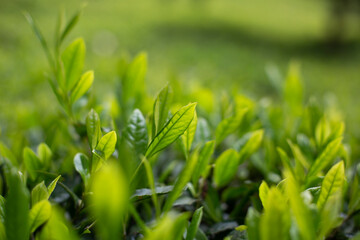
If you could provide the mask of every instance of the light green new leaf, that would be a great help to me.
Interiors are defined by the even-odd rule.
[[[43,200],[47,200],[49,196],[48,190],[43,180],[42,182],[38,184],[32,189],[31,194],[31,205],[33,206],[37,203]]]
[[[211,157],[215,149],[215,141],[210,141],[206,143],[199,153],[198,162],[194,170],[192,177],[192,181],[195,186],[200,177],[205,171]]]
[[[288,74],[286,80],[285,79],[284,92],[284,99],[287,105],[291,111],[292,115],[296,116],[300,115],[302,111],[303,93],[303,87],[302,83],[300,79],[300,69],[299,64],[295,63],[292,63],[289,68]]]
[[[0,239],[4,239],[5,240],[6,238],[5,226],[4,226],[3,222],[0,221]]]
[[[310,210],[308,208],[305,204],[302,197],[301,198],[299,187],[296,181],[290,172],[286,171],[284,174],[287,179],[285,189],[286,194],[289,199],[291,210],[295,218],[300,234],[304,240],[309,240],[316,239],[315,234],[314,222],[313,221]]]
[[[259,229],[262,240],[273,240],[275,239],[280,240],[284,240],[289,239],[289,233],[291,222],[289,211],[285,198],[282,194],[280,190],[275,187],[269,189],[267,200],[267,207],[264,212],[260,220],[260,229]]]
[[[238,158],[239,160],[239,154],[233,149],[229,149],[225,151],[216,159],[215,164],[214,174],[213,178],[216,185],[219,187],[223,186],[229,183],[236,174],[238,167],[239,163]]]
[[[30,233],[32,233],[40,226],[46,222],[50,218],[51,214],[51,204],[46,200],[42,200],[44,201],[39,202],[31,208],[29,216],[29,219]]]
[[[181,135],[181,139],[185,148],[186,154],[187,154],[190,152],[192,143],[194,139],[195,134],[197,125],[197,115],[195,110],[194,115],[194,117],[189,126],[182,136]]]
[[[54,179],[48,186],[47,188],[48,192],[48,196],[50,197],[50,196],[54,190],[56,186],[59,179],[60,179],[61,175],[60,175]]]
[[[93,83],[94,79],[94,72],[92,71],[88,71],[83,74],[80,79],[77,83],[74,88],[71,92],[71,102],[73,103],[77,101],[80,98],[89,90]]]
[[[28,172],[31,179],[34,180],[37,176],[37,171],[41,169],[43,167],[43,163],[41,161],[36,155],[29,147],[25,147],[23,151],[23,159],[25,167]]]
[[[292,151],[294,157],[297,162],[300,163],[303,168],[308,169],[309,169],[310,165],[308,161],[302,152],[298,145],[295,144],[291,142],[292,141],[288,139],[288,143]]]
[[[100,140],[101,136],[100,119],[98,115],[94,109],[90,109],[92,110],[88,113],[86,120],[86,124],[88,140],[90,145],[91,149],[94,149]]]
[[[129,65],[126,70],[126,71],[122,80],[122,89],[123,99],[125,102],[139,93],[143,93],[144,91],[145,81],[145,76],[147,68],[147,57],[145,53],[140,53]]]
[[[283,166],[285,170],[289,172],[295,177],[295,174],[292,166],[288,155],[287,154],[282,148],[278,147],[277,146],[277,150],[281,160]]]
[[[148,158],[152,156],[156,153],[160,151],[172,143],[180,136],[184,133],[190,124],[194,117],[195,108],[197,103],[191,103],[178,110],[174,115],[166,124],[158,134],[154,138],[148,147],[145,156]]]
[[[81,153],[79,153],[75,155],[74,160],[74,165],[76,170],[80,175],[84,183],[85,188],[87,188],[89,179],[90,179],[90,162],[87,156]]]
[[[250,157],[253,153],[257,151],[260,146],[261,145],[264,133],[264,130],[262,129],[258,130],[257,130],[251,133],[251,136],[244,146],[240,149],[239,156],[239,164],[243,163],[244,161]]]
[[[85,57],[85,44],[83,39],[79,38],[78,38],[69,45],[64,51],[61,57],[63,63],[65,75],[65,80],[64,84],[59,85],[64,86],[66,91],[70,90],[76,85],[80,78],[83,69]]]
[[[236,112],[236,115],[233,116],[225,119],[220,122],[216,129],[215,135],[216,143],[217,145],[221,143],[228,135],[236,131],[240,125],[244,116],[248,110],[247,108],[243,108]]]
[[[322,183],[320,195],[317,202],[317,206],[320,212],[323,209],[327,201],[338,194],[340,192],[341,192],[344,185],[345,179],[345,172],[344,163],[343,160],[332,167],[326,175]]]
[[[269,189],[269,188],[266,182],[264,181],[263,180],[259,188],[259,196],[261,201],[264,208],[265,210],[267,207],[267,200]]]
[[[20,176],[17,170],[12,169],[6,174],[6,179],[8,183],[9,191],[6,198],[5,207],[5,220],[6,240],[29,240],[29,223],[28,219],[29,209],[29,194],[26,187],[22,181]]]
[[[91,195],[90,203],[91,211],[97,220],[96,228],[99,239],[109,240],[118,239],[121,234],[121,227],[124,215],[126,213],[129,196],[129,191],[127,182],[124,174],[116,164],[111,162],[111,163],[105,165],[92,177],[91,188],[93,195]]]
[[[146,150],[148,142],[148,132],[145,118],[144,117],[139,109],[135,109],[131,115],[127,126],[125,132],[125,136],[128,141],[130,144],[138,154],[144,154]]]
[[[152,137],[156,136],[156,135],[162,128],[166,122],[170,109],[172,101],[173,95],[172,89],[168,84],[166,87],[161,90],[156,99],[154,103],[153,112],[153,126]]]
[[[37,149],[37,153],[38,157],[41,161],[45,167],[46,168],[50,167],[51,163],[52,153],[51,149],[45,143],[41,143],[38,147]]]
[[[308,179],[311,177],[316,176],[316,174],[323,170],[325,167],[329,166],[336,156],[339,150],[341,145],[342,137],[339,137],[328,144],[324,150],[311,166],[308,175]]]
[[[113,153],[115,150],[116,143],[117,141],[117,137],[115,131],[111,131],[103,136],[100,140],[98,144],[93,151],[93,153],[97,155],[103,159],[103,160],[107,160]]]
[[[329,123],[325,117],[323,117],[318,123],[315,130],[315,139],[318,147],[321,147],[327,140],[331,133],[331,128]]]
[[[191,179],[193,173],[198,161],[198,155],[196,154],[192,154],[187,161],[186,164],[177,179],[174,186],[173,190],[169,195],[165,203],[165,205],[163,210],[164,212],[168,212],[171,208],[173,204],[181,194],[186,185]]]
[[[2,222],[3,223],[5,219],[5,199],[4,197],[0,195],[0,222]]]
[[[188,214],[176,214],[171,212],[168,214],[164,215],[164,217],[159,221],[154,229],[146,235],[144,239],[147,240],[172,239],[170,240],[181,240],[186,227],[187,223]]]
[[[187,229],[186,239],[184,240],[191,240],[195,239],[196,234],[199,226],[201,222],[203,213],[203,207],[200,207],[195,211],[193,215],[192,220],[188,228]]]

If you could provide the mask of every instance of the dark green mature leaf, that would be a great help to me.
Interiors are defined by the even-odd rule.
[[[125,134],[126,138],[132,147],[135,149],[136,153],[141,154],[145,154],[146,149],[148,144],[148,132],[145,118],[144,117],[139,109],[135,109],[131,115],[127,126]]]
[[[163,209],[164,212],[168,212],[171,208],[173,204],[176,200],[181,194],[186,185],[191,179],[192,175],[197,163],[198,159],[197,155],[193,154],[195,155],[191,155],[186,163],[186,164],[175,182],[173,191],[170,193],[165,203],[165,205]]]
[[[343,160],[332,167],[327,174],[326,174],[322,184],[321,189],[320,195],[317,202],[317,206],[320,212],[323,209],[327,202],[328,201],[333,197],[339,194],[341,195],[345,180],[345,169]]]
[[[5,207],[5,225],[7,240],[29,240],[29,223],[28,219],[29,209],[29,194],[19,174],[16,169],[11,169],[7,174],[6,178],[8,183],[9,190],[8,194],[6,198]]]
[[[214,175],[213,177],[215,184],[219,187],[223,186],[230,182],[235,175],[237,171],[239,163],[239,155],[236,151],[232,149],[229,149],[224,152],[216,159],[215,164]]]
[[[101,136],[100,119],[98,115],[94,109],[91,109],[87,116],[86,121],[86,125],[88,138],[91,149],[95,149],[96,146],[100,140]]]
[[[197,103],[191,103],[178,110],[174,115],[166,124],[163,128],[154,138],[148,147],[145,155],[148,158],[152,156],[156,153],[160,151],[172,143],[180,136],[185,132],[194,117],[195,108]]]
[[[78,38],[69,45],[64,51],[61,57],[64,67],[65,76],[65,80],[64,84],[59,84],[64,87],[64,89],[68,91],[70,90],[76,85],[80,78],[83,69],[85,57],[85,44],[83,39],[79,38]]]
[[[316,174],[323,170],[326,167],[331,164],[331,163],[337,155],[341,145],[342,137],[339,137],[328,144],[324,150],[321,154],[315,161],[310,168],[308,175],[308,179],[311,177],[316,176]]]
[[[248,239],[251,240],[260,240],[260,231],[259,233],[260,225],[260,214],[252,207],[250,207],[247,213],[245,223],[246,221]]]
[[[87,156],[81,153],[79,153],[75,155],[74,160],[74,165],[76,170],[80,175],[84,183],[85,188],[87,188],[90,177],[90,162]]]
[[[80,79],[77,83],[74,88],[71,92],[71,102],[73,103],[75,102],[85,94],[90,88],[91,87],[94,80],[94,72],[92,71],[88,71],[83,74]]]
[[[131,200],[135,201],[139,201],[149,199],[153,195],[153,191],[152,189],[144,188],[142,189],[137,189],[133,195],[131,196]],[[155,189],[155,193],[158,195],[164,195],[169,193],[173,190],[173,186],[164,186],[162,187],[156,187]]]
[[[166,87],[161,90],[156,99],[154,103],[153,112],[153,126],[152,137],[155,137],[158,133],[163,127],[167,120],[170,109],[172,102],[173,95],[171,87],[168,84]]]
[[[23,159],[25,167],[28,172],[31,179],[34,180],[37,176],[37,171],[43,168],[43,164],[39,158],[36,155],[30,148],[26,147],[23,151]]]
[[[0,222],[4,223],[5,217],[5,199],[4,197],[0,195]]]
[[[32,233],[40,226],[46,222],[50,218],[51,214],[51,204],[46,200],[42,200],[44,201],[39,202],[33,206],[31,210],[30,209],[29,219],[30,233]]]
[[[220,144],[228,135],[236,131],[240,125],[244,116],[247,112],[248,110],[247,108],[243,108],[236,112],[237,113],[233,116],[225,119],[220,122],[216,129],[215,136],[216,140],[216,144]]]
[[[192,220],[187,230],[186,239],[187,240],[191,240],[195,239],[196,234],[202,219],[203,211],[203,207],[201,207],[195,211],[193,215]]]
[[[209,161],[215,149],[215,141],[210,141],[206,143],[199,153],[198,162],[194,170],[192,177],[192,181],[195,186],[197,182],[202,175],[205,171],[209,163]]]

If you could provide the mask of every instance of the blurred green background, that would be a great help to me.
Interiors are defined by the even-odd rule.
[[[149,63],[147,78],[147,85],[151,94],[155,94],[170,78],[178,78],[189,86],[202,85],[216,92],[237,88],[256,99],[276,95],[276,90],[269,79],[268,72],[275,80],[278,76],[285,77],[289,63],[294,60],[300,62],[307,97],[315,95],[321,101],[335,101],[346,117],[347,126],[351,132],[360,136],[360,97],[360,26],[359,1],[323,0],[312,1],[308,0],[135,0],[131,1],[117,0],[89,0],[78,25],[67,40],[69,42],[76,37],[83,37],[87,46],[86,69],[93,69],[95,73],[95,94],[103,100],[113,93],[118,61],[123,55],[132,57],[141,51],[147,51]],[[46,38],[52,40],[58,14],[61,9],[65,10],[68,18],[83,4],[79,1],[12,0],[14,1],[0,0],[0,122],[3,130],[10,131],[18,119],[33,116],[36,111],[39,119],[59,107],[50,87],[45,79],[44,74],[49,68],[42,50],[22,12],[27,11],[32,15],[42,30]],[[36,126],[36,118],[29,118],[23,127]]]

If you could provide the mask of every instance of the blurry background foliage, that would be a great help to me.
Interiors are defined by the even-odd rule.
[[[95,96],[105,101],[112,97],[107,92],[112,89],[119,71],[119,59],[123,57],[131,59],[137,52],[147,51],[149,65],[146,80],[148,88],[152,96],[167,82],[177,79],[185,83],[195,92],[205,85],[208,91],[200,91],[205,98],[210,91],[219,96],[223,90],[235,88],[255,99],[266,96],[271,96],[275,98],[279,79],[284,79],[290,61],[295,59],[300,63],[302,79],[307,97],[314,95],[323,103],[334,105],[345,115],[347,131],[354,137],[360,137],[360,128],[357,127],[360,121],[360,100],[358,96],[360,89],[360,5],[359,0],[240,0],[164,0],[108,1],[89,0],[78,25],[67,39],[66,44],[75,37],[82,36],[87,43],[85,69],[93,69],[95,73]],[[45,57],[21,11],[29,11],[37,21],[47,39],[52,39],[54,26],[60,9],[66,10],[67,17],[71,16],[81,5],[81,1],[9,0],[0,0],[0,119],[1,131],[0,138],[4,140],[6,135],[16,136],[17,132],[30,129],[30,134],[40,134],[36,129],[37,122],[42,122],[56,110],[55,98],[44,76]],[[38,139],[43,136],[31,136]]]

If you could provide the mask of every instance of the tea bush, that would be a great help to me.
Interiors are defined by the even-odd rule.
[[[85,42],[79,37],[63,49],[63,42],[78,20],[79,12],[64,26],[59,21],[54,47],[50,47],[31,17],[26,15],[48,58],[50,70],[46,77],[57,99],[59,112],[38,122],[37,127],[22,136],[8,134],[8,141],[0,143],[1,168],[0,209],[0,239],[16,240],[39,239],[102,239],[106,240],[125,239],[307,239],[335,239],[358,238],[360,202],[360,171],[351,157],[350,145],[343,140],[345,128],[342,117],[334,106],[325,106],[314,99],[305,100],[297,63],[291,64],[286,79],[276,81],[279,92],[278,100],[266,98],[256,101],[235,91],[219,96],[205,88],[190,90],[175,79],[160,90],[154,100],[146,91],[144,80],[147,66],[146,53],[141,53],[131,61],[121,60],[118,69],[119,74],[114,93],[109,93],[108,100],[101,102],[91,93],[97,89],[91,89],[95,76],[94,71],[84,71]]]

